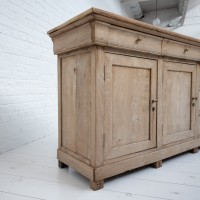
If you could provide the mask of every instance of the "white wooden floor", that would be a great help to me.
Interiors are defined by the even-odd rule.
[[[95,192],[89,189],[89,181],[70,168],[60,169],[57,166],[56,152],[57,146],[57,140],[56,136],[49,136],[49,137],[42,139],[9,152],[0,155],[0,200],[33,200],[35,199],[44,200],[113,200],[117,199],[130,200],[157,200],[161,199],[188,200],[200,200],[200,153],[196,154],[186,153],[164,161],[162,168],[156,169],[152,168],[149,166],[106,180],[105,183],[104,189]]]

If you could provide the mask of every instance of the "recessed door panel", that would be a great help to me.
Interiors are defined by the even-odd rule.
[[[150,111],[149,107],[150,91],[150,77],[151,79],[150,73],[151,73],[150,69],[142,69],[126,67],[117,66],[113,66],[113,71],[112,69],[113,77],[113,103],[112,107],[113,113],[113,145],[115,146],[127,144],[132,143],[136,143],[141,141],[145,141],[149,140],[150,136],[149,130],[150,122],[149,124],[150,117],[149,119]]]

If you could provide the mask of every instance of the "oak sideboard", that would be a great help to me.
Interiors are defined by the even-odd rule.
[[[90,180],[90,187],[94,190],[102,188],[104,184],[104,179],[142,166],[151,164],[155,167],[161,167],[162,160],[175,155],[189,150],[196,153],[200,144],[200,40],[169,31],[131,19],[97,9],[92,8],[48,32],[53,42],[54,53],[58,56],[59,135],[58,158],[60,168],[70,166]]]

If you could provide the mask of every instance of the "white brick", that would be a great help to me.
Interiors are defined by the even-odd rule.
[[[114,8],[105,0],[98,0],[98,5],[92,0],[61,0],[57,1],[51,0],[0,0],[0,89],[0,153],[4,152],[49,134],[57,134],[57,60],[55,55],[53,55],[53,48],[51,39],[47,36],[47,31],[52,28],[93,6],[107,8],[120,14],[121,11],[120,0],[112,0]]]

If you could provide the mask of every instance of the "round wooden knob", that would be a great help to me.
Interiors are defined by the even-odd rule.
[[[184,53],[188,52],[189,50],[190,49],[186,48],[184,49]]]
[[[192,100],[197,100],[199,98],[195,97],[192,97]]]
[[[156,99],[151,101],[153,102],[151,103],[157,103],[159,101]]]
[[[136,41],[137,44],[139,42],[142,41],[142,38],[143,37],[139,36]]]

